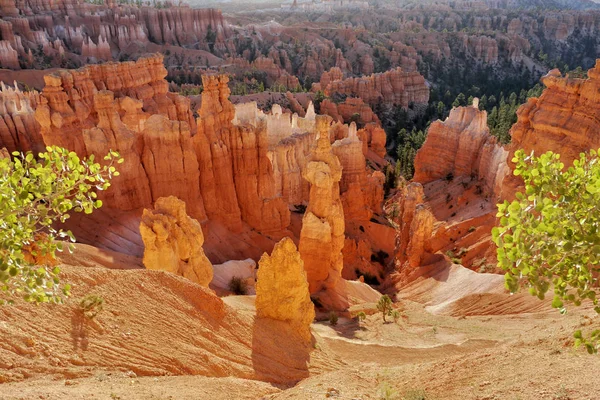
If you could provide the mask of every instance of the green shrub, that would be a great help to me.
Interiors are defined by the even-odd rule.
[[[233,276],[229,282],[228,285],[229,290],[236,295],[247,295],[248,293],[248,285],[246,281],[240,277],[234,276]]]
[[[92,319],[96,317],[103,309],[104,305],[104,300],[101,296],[95,295],[88,295],[81,300],[79,305],[81,310],[85,317]]]
[[[429,400],[430,398],[426,392],[425,390],[415,389],[411,389],[403,393],[402,400]]]
[[[380,400],[396,400],[400,399],[398,391],[392,387],[388,382],[385,381],[380,384],[378,393],[379,397]]]
[[[329,321],[330,325],[335,326],[336,326],[338,322],[338,318],[339,318],[337,313],[333,311],[331,311],[329,315]]]

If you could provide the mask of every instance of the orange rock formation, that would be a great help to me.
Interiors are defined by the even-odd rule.
[[[430,125],[426,141],[415,157],[415,169],[414,182],[426,183],[443,178],[449,178],[474,175],[478,178],[483,180],[486,186],[494,193],[498,193],[507,170],[501,166],[505,164],[506,153],[490,133],[487,124],[487,112],[479,110],[476,106],[454,108],[445,121],[436,121]]]
[[[39,93],[35,91],[29,92],[23,92],[19,90],[16,84],[14,89],[8,87],[2,82],[0,85],[0,147],[6,147],[9,152],[19,150],[40,152],[45,148],[40,132],[40,128],[34,116],[34,111],[40,100]]]
[[[369,150],[372,150],[379,158],[384,158],[387,152],[385,147],[387,138],[384,129],[377,125],[373,123],[367,124],[364,128],[359,130],[357,134],[361,140],[363,145],[363,153],[365,156],[369,156]]]
[[[215,39],[209,44],[216,53],[224,53],[232,48],[225,40],[233,33],[218,9],[194,9],[184,5],[161,8],[111,4],[111,2],[99,5],[82,1],[60,0],[50,1],[4,0],[0,8],[1,23],[0,34],[0,65],[6,68],[20,69],[19,59],[32,65],[31,52],[41,47],[45,56],[54,64],[58,65],[67,51],[70,59],[77,59],[82,63],[99,60],[107,61],[113,59],[113,53],[126,54],[132,43],[143,48],[149,45],[202,46],[205,51],[210,49],[207,37],[210,30]]]
[[[340,182],[340,191],[344,212],[345,218],[360,221],[368,221],[372,216],[374,212],[381,212],[381,205],[383,201],[383,182],[380,181],[382,173],[378,172],[374,172],[370,175],[367,174],[366,160],[363,151],[363,144],[357,135],[356,126],[353,122],[349,129],[348,137],[337,141],[332,146],[333,152],[339,159],[343,169],[342,178]]]
[[[351,78],[340,80],[331,80],[327,86],[319,88],[329,96],[335,93],[343,94],[354,97],[359,97],[367,104],[372,105],[383,103],[398,105],[406,107],[411,103],[420,104],[424,104],[428,102],[429,98],[429,88],[426,86],[424,77],[417,72],[405,72],[400,68],[386,72],[358,78]]]
[[[344,290],[339,288],[344,284],[341,278],[343,263],[342,250],[344,246],[344,214],[340,194],[339,183],[342,177],[342,167],[339,160],[333,153],[329,139],[329,128],[332,118],[318,115],[316,120],[318,134],[317,141],[308,159],[302,175],[311,184],[310,193],[310,199],[302,223],[302,228],[300,236],[299,250],[305,265],[311,294],[323,292],[328,299],[327,303],[336,309],[346,309],[347,301],[340,295]]]
[[[248,244],[231,258],[256,257],[262,249],[269,250],[275,240],[289,234],[290,207],[308,204],[311,199],[310,182],[302,176],[321,173],[307,171],[318,132],[314,108],[310,104],[303,117],[283,112],[276,104],[270,113],[260,112],[255,102],[233,106],[229,100],[228,77],[203,75],[204,90],[197,120],[192,115],[189,99],[169,92],[161,55],[141,57],[137,62],[109,63],[73,70],[62,70],[45,76],[46,86],[42,92],[22,92],[4,87],[0,93],[0,145],[11,150],[43,149],[45,145],[55,144],[74,150],[82,157],[92,155],[101,156],[110,150],[119,151],[126,162],[119,166],[120,176],[115,178],[110,189],[100,194],[107,206],[93,223],[98,227],[107,221],[122,221],[106,232],[88,229],[83,216],[71,227],[83,240],[133,255],[142,255],[142,242],[137,232],[118,232],[139,224],[139,210],[151,207],[161,197],[175,196],[185,202],[188,214],[215,231],[206,237],[219,243],[224,235],[235,235],[251,232],[272,236],[251,252]],[[333,211],[324,212],[316,203],[313,214],[335,223],[332,268],[338,276],[341,269],[341,249],[344,243],[343,207],[347,209],[347,218],[361,223],[380,213],[383,194],[383,174],[367,170],[365,157],[378,157],[385,154],[385,132],[371,124],[356,132],[356,127],[338,123],[333,126],[322,124],[322,141],[338,142],[334,147],[342,165],[327,146],[331,157],[341,167],[332,172],[336,179],[328,190]],[[217,248],[206,252],[218,262],[228,261]],[[116,245],[110,236],[123,235],[122,243]],[[361,240],[360,235],[351,234],[352,240]]]
[[[243,222],[261,231],[282,231],[289,223],[289,212],[286,205],[276,193],[272,169],[267,154],[267,134],[265,128],[237,126],[232,123],[236,111],[228,99],[227,77],[205,76],[203,99],[197,124],[192,115],[189,99],[169,92],[161,56],[155,55],[130,62],[95,65],[74,71],[63,71],[45,76],[46,86],[40,95],[3,89],[0,128],[0,144],[10,149],[53,144],[72,149],[82,156],[104,154],[110,149],[119,151],[126,161],[121,167],[121,173],[104,197],[113,208],[128,210],[151,206],[161,196],[175,195],[186,202],[191,216],[201,221],[210,218],[221,221],[233,230],[240,230]]]
[[[256,310],[258,318],[268,318],[288,322],[306,342],[311,340],[310,326],[315,317],[314,307],[310,298],[309,287],[303,261],[293,241],[286,237],[276,244],[270,257],[266,252],[260,259],[256,286]]]
[[[146,268],[156,270],[164,270],[187,278],[205,287],[213,280],[213,269],[211,263],[205,255],[202,246],[204,242],[204,238],[201,226],[197,221],[187,216],[185,203],[174,196],[164,198],[159,198],[156,202],[153,210],[144,210],[140,226],[140,231],[145,248],[143,261]]]
[[[510,168],[514,170],[514,165],[511,161],[517,149],[524,149],[526,153],[533,151],[538,155],[550,150],[560,154],[562,162],[568,167],[582,152],[600,148],[600,124],[599,120],[600,108],[600,60],[596,60],[596,66],[588,71],[588,79],[576,79],[562,76],[558,70],[552,70],[541,80],[546,87],[540,98],[531,98],[517,112],[518,120],[511,130],[511,143],[508,147],[509,153],[508,160]],[[522,179],[510,175],[504,182],[502,190],[502,197],[511,199],[522,184]]]
[[[475,106],[454,108],[445,122],[437,121],[430,126],[427,139],[415,158],[415,175],[412,183],[402,185],[400,190],[386,203],[386,213],[395,224],[397,231],[395,266],[399,274],[390,278],[395,284],[402,283],[405,276],[417,267],[427,265],[444,256],[448,262],[458,262],[469,268],[480,269],[495,265],[495,249],[490,239],[491,228],[495,225],[496,201],[508,170],[506,164],[507,151],[491,136],[487,127],[487,114],[483,111],[479,111],[475,100]]]
[[[398,270],[405,268],[415,268],[420,266],[424,258],[426,252],[431,252],[431,246],[430,242],[433,231],[433,226],[435,219],[430,209],[426,204],[422,185],[418,183],[414,182],[401,188],[395,196],[393,209],[389,213],[397,226],[396,247],[397,250],[395,262]]]
[[[320,108],[320,114],[330,115],[336,121],[349,123],[351,121],[360,123],[362,125],[373,123],[380,125],[379,119],[368,104],[364,103],[361,98],[347,98],[344,102],[337,104],[328,99],[324,99],[321,103]]]

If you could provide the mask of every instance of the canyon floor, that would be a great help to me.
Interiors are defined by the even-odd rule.
[[[572,332],[577,329],[591,330],[593,311],[588,309],[572,310],[564,317],[545,303],[526,295],[483,293],[461,297],[449,279],[429,278],[414,282],[407,295],[418,293],[417,286],[426,287],[445,299],[444,316],[431,312],[441,309],[430,300],[425,304],[406,299],[394,304],[401,314],[400,320],[384,322],[373,304],[361,305],[368,315],[364,321],[341,317],[335,327],[324,321],[313,323],[313,343],[307,362],[307,377],[294,384],[271,384],[251,379],[208,377],[193,374],[217,375],[249,360],[228,360],[226,352],[230,345],[240,354],[239,346],[245,346],[255,368],[258,364],[255,353],[261,345],[256,336],[266,333],[249,328],[253,312],[253,296],[233,296],[225,298],[225,306],[234,310],[232,320],[209,328],[219,335],[232,335],[227,342],[211,336],[205,328],[216,322],[207,317],[214,305],[204,303],[196,287],[175,276],[143,270],[115,271],[100,267],[77,268],[64,266],[65,277],[75,284],[74,295],[64,306],[17,306],[0,309],[0,353],[13,355],[0,361],[3,372],[0,399],[319,399],[328,398],[351,399],[545,399],[554,400],[597,399],[600,387],[597,377],[600,359],[573,347]],[[75,317],[78,302],[90,287],[105,299],[105,307],[92,321],[82,321]],[[498,276],[477,274],[477,282],[460,277],[463,285],[480,284],[482,275],[496,284]],[[266,357],[299,357],[292,348],[287,355],[271,354]],[[462,272],[454,266],[448,277]],[[275,335],[264,340],[283,340]],[[515,309],[521,310],[519,314],[508,314]]]

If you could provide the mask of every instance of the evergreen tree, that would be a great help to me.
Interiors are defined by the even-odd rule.
[[[467,100],[464,94],[460,92],[452,104],[452,108],[453,107],[465,106],[467,104]]]

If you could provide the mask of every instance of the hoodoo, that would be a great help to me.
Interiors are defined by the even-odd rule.
[[[299,250],[305,265],[311,294],[322,294],[324,299],[322,303],[327,304],[336,309],[344,309],[348,306],[344,296],[344,282],[341,277],[343,262],[342,250],[344,246],[344,212],[340,194],[340,188],[339,183],[342,177],[342,167],[339,160],[333,152],[329,138],[329,133],[331,118],[324,116],[317,116],[316,127],[318,134],[316,141],[306,162],[306,166],[302,175],[311,184],[309,201],[302,222],[302,229],[300,235]]]
[[[140,232],[145,247],[143,261],[146,269],[162,270],[180,275],[207,288],[213,277],[213,269],[211,263],[205,255],[202,246],[204,242],[204,236],[200,224],[186,214],[185,203],[174,196],[159,199],[155,202],[154,210],[144,210],[140,226]]]
[[[256,309],[258,318],[268,318],[288,322],[299,334],[304,340],[309,341],[311,336],[310,328],[315,316],[314,306],[310,298],[309,288],[304,263],[293,241],[289,238],[284,238],[275,246],[271,255],[265,254],[260,258],[256,289]]]

